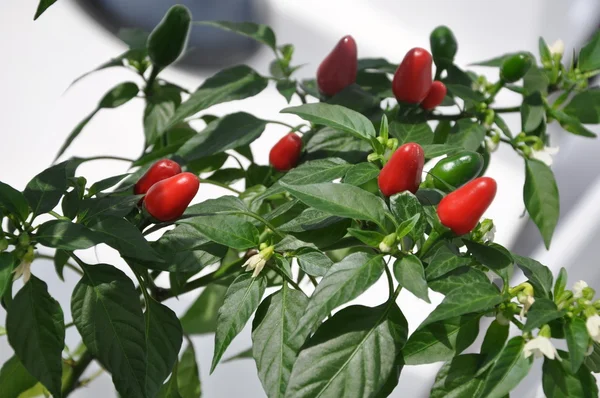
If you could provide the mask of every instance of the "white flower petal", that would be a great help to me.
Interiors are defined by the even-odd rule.
[[[252,277],[254,278],[258,276],[264,267],[267,261],[261,258],[256,265],[253,272]]]
[[[541,336],[537,336],[537,337],[533,339],[526,343],[523,350],[525,358],[529,358],[532,354],[536,358],[541,358],[543,355],[552,360],[556,359],[561,360],[555,348],[549,338]]]
[[[600,342],[600,316],[598,315],[594,315],[589,317],[588,317],[586,321],[586,326],[588,333],[592,339],[593,340],[597,342]]]
[[[561,55],[564,53],[565,47],[564,43],[561,39],[557,39],[549,48],[551,54],[557,54]]]
[[[13,280],[14,281],[18,279],[22,276],[23,278],[23,282],[26,283],[28,282],[31,276],[31,264],[30,262],[22,261],[13,271],[14,275]]]
[[[575,298],[579,298],[583,297],[583,289],[587,287],[588,287],[588,285],[585,281],[581,280],[580,280],[573,285],[573,294]]]

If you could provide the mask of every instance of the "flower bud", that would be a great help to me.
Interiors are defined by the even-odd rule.
[[[397,245],[395,245],[397,237],[396,233],[393,233],[388,235],[380,242],[379,247],[380,251],[384,253],[388,253],[392,252],[392,249]]]

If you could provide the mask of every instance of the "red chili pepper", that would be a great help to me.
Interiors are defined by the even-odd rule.
[[[319,88],[322,93],[328,96],[333,96],[356,81],[358,63],[357,58],[357,46],[355,41],[352,36],[347,35],[342,38],[328,56],[321,63],[317,71],[317,83]]]
[[[137,182],[134,187],[134,194],[138,195],[141,194],[145,194],[155,183],[178,174],[182,172],[181,168],[179,164],[169,159],[163,159],[154,163],[142,177]]]
[[[400,192],[407,191],[414,193],[418,190],[421,180],[424,163],[424,153],[423,149],[419,144],[413,143],[408,143],[401,146],[396,150],[380,172],[378,179],[378,184],[381,191],[385,196],[390,196]]]
[[[463,235],[468,233],[476,226],[483,214],[492,202],[495,196],[497,189],[497,185],[494,179],[487,177],[480,177],[466,184],[444,197],[440,202],[437,209],[437,213],[442,224],[450,229],[457,235]]]
[[[198,191],[200,182],[197,176],[189,172],[185,172],[157,182],[149,189],[145,197],[145,207],[149,214],[160,221],[170,221],[179,218],[184,212]]]
[[[423,109],[427,110],[431,110],[435,108],[440,105],[443,101],[446,95],[447,91],[446,86],[440,81],[433,81],[433,82],[427,95],[420,105]]]
[[[392,84],[392,90],[397,100],[401,102],[417,104],[423,101],[427,95],[432,84],[432,56],[428,51],[422,48],[412,48],[405,56],[395,73]]]
[[[297,165],[302,149],[302,141],[300,137],[293,133],[289,133],[274,145],[270,152],[269,158],[272,166],[277,170],[281,172],[287,171],[293,168]]]

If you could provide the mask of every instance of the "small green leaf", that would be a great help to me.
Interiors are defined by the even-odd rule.
[[[107,264],[98,264],[93,266],[83,265],[84,275],[75,287],[71,301],[73,320],[85,345],[91,353],[112,375],[113,382],[118,392],[125,397],[146,397],[145,383],[146,365],[146,347],[144,318],[138,294],[131,280],[121,271]]]
[[[399,224],[396,230],[397,238],[399,239],[404,237],[413,231],[421,219],[421,214],[415,214],[409,219],[404,221]]]
[[[527,133],[535,131],[545,119],[546,114],[541,93],[539,91],[524,97],[521,109],[521,123],[523,131]]]
[[[462,266],[442,276],[432,280],[428,280],[428,285],[430,289],[446,295],[455,289],[462,289],[469,286],[474,283],[487,283],[489,280],[485,273],[477,269],[466,266]]]
[[[567,283],[567,272],[565,268],[561,267],[555,283],[553,293],[553,297],[558,298],[560,297],[565,290]]]
[[[600,32],[596,32],[591,40],[580,50],[577,65],[578,69],[582,72],[587,72],[595,70],[600,69]]]
[[[160,257],[136,227],[125,219],[114,217],[99,218],[89,227],[99,236],[102,241],[118,251],[123,256],[141,260],[154,261],[160,261]]]
[[[289,288],[285,283],[280,291],[271,295],[264,300],[258,308],[255,317],[252,330],[253,354],[257,365],[259,378],[267,395],[271,398],[276,397],[284,397],[294,363],[300,347],[291,338],[292,332],[296,329],[298,322],[304,311],[309,299],[301,292]]]
[[[305,160],[314,160],[335,157],[340,158],[350,163],[356,163],[365,162],[370,151],[372,150],[370,142],[348,134],[346,132],[327,127],[320,130],[311,137],[309,139],[305,147]]]
[[[292,170],[282,177],[281,182],[291,185],[304,185],[316,183],[330,182],[341,177],[352,168],[352,165],[344,160],[337,158],[327,158],[329,159],[324,159],[309,161]]]
[[[451,145],[461,147],[469,151],[476,151],[481,145],[485,137],[486,129],[480,124],[467,119],[464,119],[457,122],[454,126],[451,133],[448,138],[447,143]]]
[[[401,223],[411,220],[415,215],[419,215],[419,218],[410,232],[409,235],[415,242],[422,238],[426,225],[426,220],[423,208],[418,199],[411,192],[401,192],[390,197],[390,209],[396,220]]]
[[[0,298],[3,297],[4,293],[8,288],[9,284],[12,282],[13,274],[12,275],[13,267],[15,262],[15,258],[13,254],[8,252],[2,252],[0,255]]]
[[[251,347],[239,353],[225,359],[221,362],[226,363],[231,362],[243,359],[253,359],[253,348]]]
[[[418,329],[410,336],[403,350],[403,357],[407,365],[414,365],[427,364],[449,360],[463,351],[473,343],[479,332],[479,325],[480,315],[476,315],[470,314],[437,322]]]
[[[461,84],[447,84],[448,94],[453,97],[457,97],[463,100],[466,107],[471,107],[485,101],[485,97],[479,92],[474,90],[469,86]]]
[[[285,396],[289,398],[319,397],[324,398],[354,398],[375,396],[384,386],[396,368],[396,360],[401,354],[401,349],[406,342],[407,322],[400,310],[395,304],[386,304],[373,308],[358,306],[348,307],[338,312],[323,324],[303,348],[295,362]]]
[[[461,148],[457,146],[450,145],[444,144],[432,144],[428,145],[422,145],[425,154],[425,158],[430,159],[441,156],[456,152],[461,150]]]
[[[59,202],[63,194],[67,189],[68,183],[66,171],[67,162],[64,162],[51,167],[43,171],[31,180],[27,185],[23,193],[29,204],[32,210],[34,217],[52,210]]]
[[[333,261],[321,251],[309,248],[301,248],[293,255],[298,259],[298,263],[301,269],[308,274],[314,276],[325,276],[333,264]]]
[[[400,145],[410,142],[414,142],[423,145],[428,145],[433,143],[433,132],[430,126],[426,123],[419,123],[411,124],[394,121],[389,126],[389,133],[391,137],[398,139]]]
[[[38,380],[56,397],[61,397],[62,359],[61,354],[64,346],[65,332],[63,313],[59,303],[49,295],[46,283],[32,275],[31,278],[15,296],[7,312],[6,324],[8,339],[15,352],[28,372]]]
[[[148,54],[154,65],[162,69],[176,61],[184,51],[187,43],[192,17],[190,12],[184,5],[174,5],[169,9],[164,17],[151,33],[148,38],[147,44]]]
[[[275,250],[280,252],[284,252],[295,251],[304,248],[309,248],[316,249],[315,245],[303,241],[299,239],[292,235],[287,235],[279,242],[275,246]]]
[[[600,123],[600,88],[594,87],[579,93],[575,94],[571,100],[563,110],[568,115],[574,117],[582,123],[587,124],[596,124]]]
[[[494,270],[499,270],[509,266],[514,262],[509,252],[501,246],[493,243],[491,244],[484,244],[464,239],[463,240],[469,251],[478,262]]]
[[[120,195],[118,196],[108,196],[97,198],[84,199],[84,200],[80,202],[78,212],[78,219],[84,223],[88,224],[99,218],[112,216],[113,217],[125,217],[138,203],[142,199],[143,195]]]
[[[350,109],[338,105],[334,105],[323,103],[312,103],[290,108],[286,108],[280,113],[290,113],[295,114],[313,123],[323,125],[346,132],[360,139],[368,141],[370,137],[375,137],[376,133],[374,126],[366,117],[359,113]]]
[[[572,134],[590,138],[594,138],[597,137],[597,134],[591,131],[584,126],[582,124],[578,119],[567,114],[559,110],[555,110],[551,113],[557,120],[560,123],[561,127]]]
[[[217,329],[215,335],[215,345],[213,358],[211,368],[211,373],[214,371],[225,351],[233,339],[243,328],[252,314],[257,308],[264,293],[266,286],[266,279],[263,277],[252,278],[251,273],[243,273],[234,280],[227,290],[223,304],[218,312],[217,325]]]
[[[266,126],[266,122],[253,116],[253,115],[243,112],[239,112],[225,116],[210,123],[205,129],[189,140],[175,153],[188,161],[200,159],[248,144],[252,142],[262,134]]]
[[[287,103],[291,103],[290,102],[293,96],[296,92],[296,83],[292,81],[288,80],[281,80],[276,83],[276,88],[281,95],[286,99]]]
[[[176,362],[172,369],[171,373],[171,377],[169,379],[167,383],[161,385],[159,390],[155,397],[159,398],[182,398],[179,392],[178,377],[177,378],[178,372],[178,363]]]
[[[575,317],[566,320],[564,327],[565,335],[569,352],[572,373],[577,373],[579,369],[584,362],[589,345],[590,340],[584,319]]]
[[[201,384],[198,363],[197,365],[196,356],[193,346],[189,345],[185,350],[179,362],[177,376],[181,398],[197,398],[201,397]]]
[[[552,62],[552,55],[548,46],[543,37],[540,37],[538,41],[538,45],[540,56],[542,63]]]
[[[559,350],[558,353],[562,361],[544,359],[542,370],[542,384],[545,397],[558,398],[576,397],[581,398],[593,398],[598,396],[598,386],[595,378],[585,366],[580,367],[578,372],[574,373],[571,371],[572,367],[570,363],[569,355],[565,352]]]
[[[217,21],[201,21],[193,23],[196,25],[200,25],[211,26],[246,36],[251,38],[266,45],[276,52],[277,50],[276,38],[272,29],[266,25],[249,22],[239,22]]]
[[[472,261],[469,257],[464,257],[458,253],[453,252],[447,245],[441,245],[434,255],[425,271],[426,275],[428,281],[438,278],[458,268],[469,265]]]
[[[525,344],[523,337],[517,336],[508,341],[493,364],[489,372],[481,390],[480,397],[493,398],[503,398],[520,383],[523,378],[528,374],[533,362],[533,357],[525,358],[523,352],[523,348]]]
[[[49,247],[71,251],[73,250],[86,249],[103,242],[103,238],[93,231],[83,225],[64,220],[51,220],[40,225],[37,231],[36,236],[37,241],[43,245]]]
[[[33,20],[37,20],[48,8],[54,4],[57,0],[40,0]]]
[[[298,233],[316,230],[324,228],[339,222],[342,218],[335,216],[333,216],[329,213],[311,208],[307,208],[299,215],[285,224],[281,225],[278,229],[284,232]]]
[[[22,221],[26,220],[30,212],[28,203],[24,195],[20,192],[13,188],[7,184],[0,182],[0,208],[5,208],[9,212],[15,215]]]
[[[174,114],[176,109],[181,103],[181,93],[177,90],[166,88],[160,88],[160,86],[155,88],[151,96],[146,97],[146,106],[144,110],[143,122],[144,126],[144,132],[146,140],[146,147],[155,142],[162,134],[166,132],[166,126]]]
[[[243,201],[237,197],[229,195],[225,195],[217,199],[209,199],[197,204],[191,206],[186,209],[184,215],[191,217],[196,216],[208,216],[218,214],[235,214],[248,211],[247,207]]]
[[[552,273],[549,268],[543,265],[537,261],[526,257],[519,256],[513,253],[511,254],[516,264],[523,271],[525,275],[533,285],[536,297],[542,297],[549,298],[551,297],[553,278]]]
[[[211,284],[205,288],[197,299],[181,318],[181,324],[186,334],[204,334],[215,333],[217,326],[217,315],[219,309],[223,304],[227,287],[216,284]]]
[[[493,358],[501,351],[503,346],[506,342],[509,335],[509,324],[504,325],[500,323],[495,319],[490,325],[486,333],[483,341],[481,347],[481,353],[487,355],[487,359]]]
[[[475,377],[484,358],[481,354],[464,354],[453,358],[442,366],[438,373],[430,394],[430,398],[452,398],[475,397],[480,389],[483,382],[483,376]]]
[[[540,327],[547,323],[564,315],[564,312],[558,310],[556,304],[552,300],[545,298],[537,298],[527,313],[527,320],[523,330],[525,332],[529,332],[536,328]]]
[[[399,284],[415,295],[417,297],[429,303],[428,289],[423,266],[419,258],[413,255],[409,255],[395,261],[393,268],[394,274]]]
[[[125,173],[104,179],[97,182],[91,185],[88,190],[88,195],[93,196],[116,185],[125,178],[130,175],[130,173]]]
[[[346,173],[343,180],[344,183],[352,185],[359,186],[368,182],[378,177],[380,169],[372,163],[363,162],[352,166]]]
[[[591,354],[585,357],[584,362],[588,369],[595,373],[600,373],[600,344],[595,341],[592,345],[593,349]]]
[[[362,242],[372,247],[377,247],[382,241],[385,237],[385,235],[375,231],[366,230],[362,230],[354,228],[349,228],[348,233]]]
[[[259,240],[259,233],[256,227],[251,223],[238,216],[218,215],[212,216],[204,216],[178,220],[178,224],[186,224],[192,226],[213,241],[238,250],[244,250],[258,246]]]
[[[526,177],[523,192],[524,201],[528,212],[539,229],[543,237],[546,248],[549,248],[552,236],[559,217],[559,194],[553,172],[546,164],[536,160],[526,160]]]
[[[17,356],[12,356],[3,364],[0,370],[0,387],[1,391],[0,396],[6,398],[19,397],[19,395],[37,384],[37,379],[30,374],[20,361]]]
[[[328,314],[337,307],[359,296],[377,281],[385,270],[382,256],[375,256],[360,252],[349,255],[341,261],[332,265],[327,273],[320,282],[313,293],[301,319],[296,329],[293,333],[293,337],[299,339],[301,343]]]
[[[217,104],[251,97],[263,91],[267,86],[268,80],[257,73],[251,68],[245,65],[241,65],[222,70],[206,80],[199,89],[195,92],[184,102],[180,105],[166,127],[167,130],[175,126],[188,117]]]

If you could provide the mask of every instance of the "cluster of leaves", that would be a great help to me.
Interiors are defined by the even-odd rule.
[[[57,159],[99,110],[114,108],[143,95],[145,151],[132,165],[132,172],[90,184],[76,172],[79,165],[92,159],[72,158],[48,168],[30,181],[23,193],[0,182],[0,243],[0,297],[7,312],[6,333],[15,353],[0,369],[0,390],[10,396],[48,392],[58,398],[91,381],[79,379],[92,360],[111,373],[116,390],[125,397],[200,397],[200,382],[192,343],[179,355],[185,337],[214,332],[215,346],[211,372],[219,364],[231,342],[253,316],[252,348],[236,357],[253,357],[265,392],[270,397],[385,397],[395,388],[404,366],[445,361],[430,392],[432,397],[504,397],[526,376],[534,359],[525,355],[525,346],[537,329],[549,328],[552,338],[566,339],[569,352],[558,352],[562,360],[545,358],[542,385],[547,396],[598,396],[592,372],[600,372],[600,346],[586,332],[585,319],[597,314],[592,292],[582,299],[566,289],[566,274],[562,271],[556,281],[547,267],[486,240],[483,223],[471,233],[457,238],[441,225],[435,210],[444,193],[428,187],[383,198],[375,184],[381,164],[367,161],[369,153],[386,153],[376,135],[422,144],[428,160],[465,149],[489,154],[493,142],[507,143],[526,159],[525,203],[548,245],[558,216],[558,194],[550,168],[532,156],[547,141],[546,126],[553,119],[574,134],[591,135],[581,123],[600,123],[600,97],[585,85],[588,77],[600,72],[600,33],[580,51],[578,63],[566,69],[541,40],[541,66],[532,67],[520,85],[499,85],[451,64],[437,69],[450,91],[445,103],[460,110],[455,114],[432,113],[390,102],[390,75],[397,66],[383,59],[360,59],[357,82],[331,98],[321,98],[314,81],[294,80],[293,45],[278,45],[272,29],[251,23],[202,22],[254,38],[276,53],[267,77],[242,64],[219,72],[192,93],[160,78],[160,72],[182,54],[192,22],[187,8],[175,5],[150,35],[134,31],[125,32],[131,49],[98,68],[124,67],[144,78],[144,87],[128,81],[108,91],[94,112],[76,127],[58,154]],[[216,104],[251,97],[266,89],[270,79],[287,102],[297,96],[303,105],[283,109],[310,123],[290,128],[303,134],[304,150],[300,166],[284,174],[254,162],[250,145],[271,122],[240,111],[219,118],[201,114],[206,126],[198,132],[188,122]],[[201,175],[203,181],[224,187],[236,194],[194,204],[178,221],[157,223],[139,207],[140,197],[132,194],[132,186],[155,160],[166,157],[177,160],[185,170]],[[71,314],[82,341],[80,349],[68,351],[64,342],[66,325],[61,307],[48,293],[46,283],[33,275],[17,293],[13,293],[13,271],[27,269],[41,246],[55,250],[52,257],[60,279],[65,267],[82,275],[72,293]],[[403,288],[429,303],[429,288],[446,296],[412,335],[396,298]],[[74,252],[104,243],[118,252],[135,275],[137,284],[111,264],[86,264]],[[389,287],[389,298],[374,308],[356,305],[337,310],[366,291],[385,274]],[[181,320],[161,302],[199,288],[203,291]],[[254,278],[240,266],[266,246],[273,250],[262,273]],[[523,94],[523,103],[514,108],[494,109],[494,97],[501,88]],[[522,131],[513,135],[499,114],[512,111],[522,112]],[[488,328],[481,347],[470,354],[462,354],[476,340],[485,317],[497,317]],[[379,244],[394,232],[401,244],[382,254]],[[513,300],[530,287],[536,300],[530,308]],[[527,285],[509,286],[516,265],[528,277]],[[154,280],[164,272],[169,273],[170,287],[157,286]],[[238,160],[239,168],[222,168],[229,157]],[[506,55],[480,64],[499,67]],[[509,340],[509,322],[520,332]],[[157,240],[147,240],[151,233],[166,230]],[[303,291],[310,282],[316,287],[309,297]],[[525,324],[515,316],[527,309]],[[243,180],[243,192],[230,186]],[[557,98],[551,105],[547,95],[557,92]],[[268,286],[275,292],[264,297]]]

